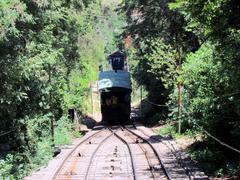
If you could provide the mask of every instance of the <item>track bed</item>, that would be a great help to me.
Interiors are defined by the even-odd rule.
[[[70,179],[96,180],[109,179],[133,180],[168,179],[208,179],[204,174],[198,174],[198,177],[191,175],[186,169],[182,167],[177,158],[168,148],[166,144],[163,143],[152,134],[148,128],[137,128],[134,126],[122,127],[124,126],[118,126],[110,127],[100,126],[83,137],[83,139],[77,143],[75,145],[62,159],[52,170],[46,168],[25,179],[55,179],[59,180]]]

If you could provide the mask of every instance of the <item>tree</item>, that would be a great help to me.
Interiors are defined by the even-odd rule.
[[[239,13],[240,3],[235,0],[218,0],[213,2],[199,1],[187,1],[177,0],[176,2],[171,4],[171,8],[178,9],[185,15],[186,21],[188,21],[187,28],[198,34],[199,38],[204,40],[202,43],[211,44],[211,46],[203,44],[199,51],[189,56],[189,61],[184,65],[185,67],[183,73],[188,74],[188,79],[186,83],[187,93],[193,89],[195,93],[189,98],[195,107],[192,111],[196,118],[201,121],[208,130],[217,137],[239,148],[239,143],[238,132],[240,128],[238,120],[239,116],[239,105],[238,101],[239,97],[238,91],[239,87],[239,82],[240,73],[238,64],[239,58],[239,47],[240,43],[239,38],[240,37],[239,30]],[[198,76],[194,81],[198,84],[191,82],[191,77],[189,76],[190,68],[194,63],[197,68],[199,64],[199,69],[192,69],[191,73]],[[203,72],[203,71],[210,73],[210,74],[207,78]],[[223,126],[225,129],[224,134],[222,130]],[[215,87],[211,87],[213,83]],[[187,75],[182,75],[186,78]]]
[[[169,93],[173,90],[174,84],[176,85],[180,67],[184,61],[187,53],[198,49],[199,47],[198,39],[195,34],[185,29],[186,22],[183,15],[178,11],[170,9],[168,4],[173,1],[146,1],[133,0],[129,1],[124,1],[120,10],[126,13],[128,22],[128,24],[125,30],[125,34],[129,34],[133,37],[135,46],[137,50],[136,53],[135,60],[138,61],[133,68],[135,73],[135,78],[138,80],[139,84],[143,84],[149,92],[149,98],[154,102],[158,104],[166,104],[169,99]],[[139,74],[144,74],[144,78],[140,80]],[[167,111],[165,111],[165,117],[167,117]],[[165,108],[157,108],[161,110]]]
[[[55,0],[51,1],[43,0],[1,0],[0,5],[0,64],[1,68],[0,77],[0,133],[10,131],[11,133],[4,136],[0,136],[1,143],[9,144],[10,148],[15,151],[17,157],[14,165],[9,169],[17,169],[16,175],[18,179],[22,179],[24,175],[21,170],[24,168],[29,169],[26,163],[31,163],[31,157],[38,156],[37,158],[37,166],[41,164],[45,157],[40,156],[46,149],[39,149],[39,144],[43,144],[50,148],[48,152],[50,155],[53,148],[49,147],[50,120],[55,120],[54,127],[59,125],[68,127],[70,126],[62,123],[71,124],[71,121],[67,122],[68,109],[75,109],[80,115],[87,112],[89,107],[90,82],[97,80],[98,70],[98,65],[102,62],[107,62],[105,58],[107,54],[115,49],[124,19],[114,11],[116,4],[107,1],[93,0]],[[111,21],[115,21],[112,25]]]

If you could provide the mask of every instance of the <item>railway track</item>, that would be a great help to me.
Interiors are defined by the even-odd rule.
[[[140,179],[171,179],[163,165],[160,158],[152,144],[126,127],[119,127],[112,128],[103,128],[86,139],[77,145],[62,163],[54,175],[53,179],[59,180],[62,179],[85,179],[83,180],[92,179],[104,179],[108,178],[115,179],[131,179],[135,180]]]
[[[116,136],[118,138],[126,144],[129,148],[130,153],[132,161],[132,166],[135,173],[134,176],[135,179],[165,179],[169,180],[171,179],[161,161],[161,159],[158,155],[155,149],[151,144],[150,142],[140,136],[129,129],[127,128],[120,128],[123,130],[120,132],[121,136],[117,131]],[[146,173],[145,171],[147,168],[148,172]],[[146,177],[142,178],[144,177],[142,176],[148,176]]]
[[[163,180],[182,179],[191,179],[183,169],[178,169],[175,163],[178,161],[172,161],[168,154],[161,154],[162,150],[157,139],[153,139],[141,131],[132,126],[125,127],[121,126],[109,127],[102,126],[92,132],[74,147],[62,161],[55,170],[53,174],[46,179],[64,180],[68,179],[91,180],[115,179],[128,180],[155,180],[159,179]]]
[[[87,153],[83,154],[84,152],[88,151],[88,146],[92,144],[92,142],[96,143],[100,142],[101,144],[102,139],[105,138],[105,137],[108,132],[105,128],[101,128],[101,129],[92,134],[88,137],[86,138],[82,141],[76,146],[71,151],[65,158],[57,169],[52,178],[53,179],[71,179],[71,176],[78,176],[75,178],[78,178],[83,179],[82,175],[77,172],[77,168],[79,165],[79,158],[84,159],[89,156]]]
[[[206,176],[204,172],[200,170],[196,164],[192,161],[187,153],[175,147],[178,145],[170,138],[164,138],[160,136],[156,136],[152,129],[148,128],[145,127],[140,125],[138,128],[134,125],[133,128],[138,130],[136,132],[142,134],[140,135],[148,139],[149,139],[154,146],[155,144],[157,149],[161,149],[161,151],[158,151],[159,156],[165,157],[163,159],[163,163],[167,165],[165,168],[168,172],[170,177],[173,179],[190,179],[205,180],[209,180],[208,176]],[[169,160],[173,162],[169,163]]]

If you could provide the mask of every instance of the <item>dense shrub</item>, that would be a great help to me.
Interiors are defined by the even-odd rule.
[[[55,150],[52,143],[52,139],[50,135],[51,133],[49,123],[50,125],[51,118],[53,118],[53,114],[49,114],[42,116],[37,116],[33,118],[27,117],[21,120],[22,124],[26,123],[26,132],[20,134],[18,141],[21,145],[18,152],[13,152],[9,154],[3,159],[0,162],[0,177],[12,179],[21,179],[25,176],[31,171],[35,169],[35,170],[41,166],[46,165],[48,161],[52,159],[54,150]],[[70,144],[73,136],[72,133],[73,129],[71,124],[68,118],[64,117],[56,122],[55,137],[55,146]]]

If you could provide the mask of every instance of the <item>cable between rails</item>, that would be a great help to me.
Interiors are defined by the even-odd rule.
[[[167,171],[159,155],[158,154],[158,153],[154,147],[151,143],[152,142],[150,142],[146,139],[137,134],[129,129],[125,127],[126,130],[130,133],[141,139],[150,146],[157,158],[162,168],[162,169],[166,176],[168,180],[171,180],[172,179],[170,175]]]
[[[148,153],[141,143],[138,143],[138,144],[142,151],[143,152],[145,153],[145,156],[150,169],[152,176],[154,179],[155,180],[156,178],[155,177],[153,167],[152,169],[153,166],[147,154],[148,154]]]
[[[131,149],[129,145],[124,139],[114,132],[114,135],[119,139],[127,146],[130,156],[131,161],[132,163],[131,162],[133,174],[133,179],[136,180],[136,173],[134,163],[134,161]]]
[[[93,162],[94,157],[99,149],[106,140],[108,140],[112,135],[113,137],[114,132],[111,133],[111,134],[106,137],[102,140],[94,151],[90,159],[90,162],[87,168],[87,169],[84,179],[87,180],[88,176],[89,176],[89,172],[91,167],[91,165]]]

